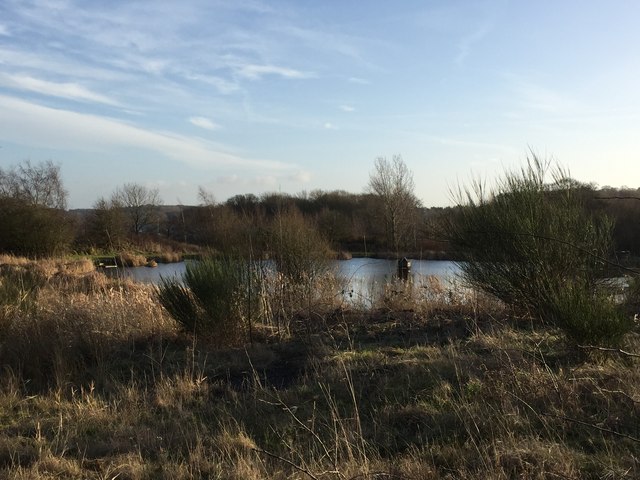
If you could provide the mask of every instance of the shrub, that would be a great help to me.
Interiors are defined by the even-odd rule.
[[[58,209],[50,208],[39,205],[31,205],[17,199],[0,197],[0,250],[9,253],[34,257],[45,257],[67,252],[73,239],[74,231],[73,223],[65,211]]]
[[[534,156],[520,172],[506,174],[489,194],[479,181],[470,189],[460,190],[458,198],[460,205],[456,214],[445,226],[445,234],[454,250],[463,258],[460,265],[466,279],[472,286],[489,293],[510,305],[522,308],[564,329],[568,336],[576,341],[614,343],[631,327],[630,319],[621,316],[611,296],[605,292],[601,279],[604,263],[611,250],[611,223],[606,217],[590,215],[583,206],[584,190],[560,168],[552,168]],[[551,184],[544,181],[551,172]]]
[[[569,338],[579,344],[618,344],[624,335],[632,326],[632,317],[627,314],[617,305],[613,301],[606,291],[597,289],[593,291],[580,285],[568,285],[565,289],[560,290],[549,301],[544,312],[547,318],[563,329]]]
[[[270,238],[271,246],[277,270],[294,283],[305,283],[313,280],[327,271],[328,265],[327,261],[330,256],[330,249],[328,244],[315,227],[296,210],[283,213],[277,213],[272,226]]]
[[[229,257],[217,258],[209,256],[200,261],[188,263],[183,279],[163,278],[157,290],[161,304],[180,325],[184,330],[202,336],[208,337],[220,344],[235,344],[244,341],[250,333],[252,318],[257,312],[260,277],[254,265],[240,258]]]

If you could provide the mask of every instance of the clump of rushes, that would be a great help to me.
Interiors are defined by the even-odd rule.
[[[0,303],[2,318],[9,317],[11,312],[15,309],[26,309],[34,298],[37,291],[45,282],[45,277],[38,271],[15,265],[0,265]]]
[[[119,264],[125,267],[134,267],[145,266],[147,263],[147,259],[145,255],[140,254],[128,251],[123,251],[118,255],[117,260]]]
[[[5,313],[14,308],[23,309],[27,307],[42,287],[55,276],[58,281],[70,276],[76,277],[85,276],[95,271],[95,266],[91,260],[84,258],[74,259],[56,258],[35,260],[9,255],[0,255],[0,305]]]
[[[482,184],[476,181],[471,189],[461,190],[458,195],[460,205],[456,215],[445,227],[445,234],[453,249],[461,255],[463,261],[460,265],[466,279],[472,286],[489,293],[507,304],[521,308],[542,319],[562,328],[570,339],[579,342],[617,344],[632,325],[632,319],[621,311],[601,280],[605,262],[612,250],[611,233],[612,224],[606,217],[591,215],[584,207],[585,189],[558,167],[552,169],[549,164],[534,156],[521,171],[504,175],[492,191],[487,192]],[[547,182],[549,172],[551,181]]]
[[[219,258],[208,256],[199,261],[188,263],[183,278],[163,278],[156,291],[161,304],[185,331],[207,338],[217,344],[230,345],[250,340],[252,319],[257,316],[260,276],[256,266],[241,258],[231,256]]]

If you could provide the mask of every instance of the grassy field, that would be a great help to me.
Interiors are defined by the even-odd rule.
[[[435,280],[414,287],[392,286],[368,308],[340,302],[340,294],[321,302],[309,301],[277,325],[267,320],[254,325],[253,343],[226,349],[184,333],[161,307],[152,287],[108,279],[84,262],[54,261],[37,263],[3,256],[0,261],[0,478],[151,479],[161,478],[280,479],[589,479],[640,478],[640,328],[628,335],[621,350],[606,351],[572,346],[559,331],[463,289],[448,290]]]

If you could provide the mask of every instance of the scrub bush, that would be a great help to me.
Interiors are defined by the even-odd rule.
[[[183,278],[163,278],[156,290],[161,304],[185,331],[209,338],[216,343],[225,345],[243,343],[250,333],[252,318],[258,311],[260,284],[260,274],[256,266],[244,259],[232,257],[216,258],[210,256],[188,264]]]
[[[488,193],[483,183],[475,182],[472,188],[460,190],[458,194],[459,207],[455,216],[445,224],[445,236],[462,259],[460,266],[469,284],[496,297],[507,304],[517,307],[562,328],[570,339],[580,342],[616,344],[631,327],[631,319],[621,313],[602,281],[604,266],[612,248],[611,235],[612,223],[605,217],[591,214],[584,208],[585,190],[559,167],[553,167],[534,156],[519,172],[505,174]]]

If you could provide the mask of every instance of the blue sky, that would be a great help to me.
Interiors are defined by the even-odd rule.
[[[489,179],[522,163],[531,149],[564,165],[576,179],[604,185],[640,187],[640,1],[385,1],[343,0],[307,1],[213,0],[153,1],[1,0],[0,5],[0,167],[6,167],[27,159],[59,163],[72,207],[86,207],[128,181],[159,189],[165,204],[195,204],[199,185],[222,201],[235,194],[279,191],[293,194],[316,189],[364,192],[376,157],[400,154],[414,174],[416,193],[426,206],[451,204],[450,189],[476,176]]]

